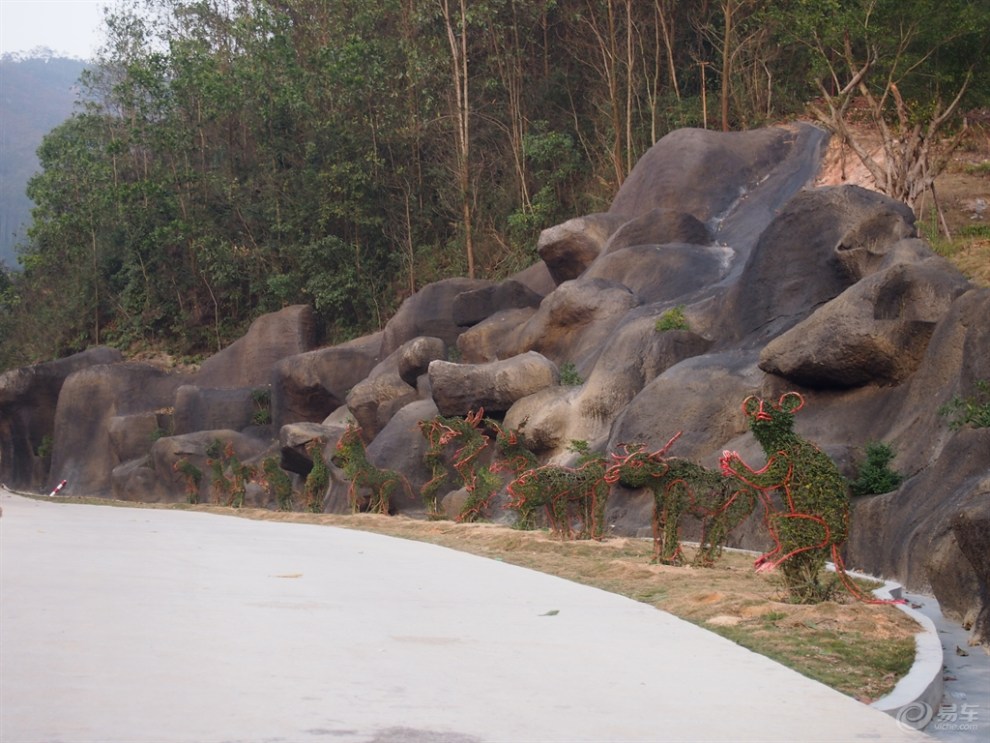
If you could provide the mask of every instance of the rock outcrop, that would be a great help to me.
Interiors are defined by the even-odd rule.
[[[749,395],[775,399],[792,389],[807,400],[796,431],[831,455],[845,476],[855,477],[867,442],[882,441],[893,447],[903,482],[896,491],[855,499],[845,563],[936,593],[946,612],[974,626],[974,641],[990,645],[990,510],[990,428],[951,427],[943,406],[973,396],[990,374],[990,290],[975,287],[918,238],[910,209],[877,193],[852,186],[813,187],[827,135],[803,123],[737,134],[682,129],[663,138],[640,160],[605,213],[579,216],[544,232],[537,247],[542,261],[504,282],[450,279],[426,286],[405,301],[381,333],[329,348],[312,349],[312,315],[296,306],[258,320],[244,339],[206,361],[198,374],[170,374],[122,361],[104,350],[0,376],[0,476],[11,485],[47,487],[65,477],[72,492],[154,500],[190,498],[192,466],[204,472],[218,440],[248,466],[276,457],[299,490],[313,467],[314,442],[330,468],[323,501],[327,510],[349,510],[349,484],[332,462],[335,444],[350,425],[359,425],[370,464],[402,473],[404,486],[390,501],[396,512],[424,515],[423,486],[432,480],[423,425],[437,416],[464,416],[481,408],[504,430],[513,429],[541,463],[572,464],[574,440],[605,453],[635,442],[657,449],[681,431],[671,453],[712,467],[726,448],[755,464],[762,456],[739,405]],[[617,534],[649,534],[652,496],[616,485],[609,500],[608,522]],[[453,510],[467,498],[461,483],[450,477],[434,500]],[[757,518],[740,530],[735,543],[759,549],[766,541]],[[259,391],[270,390],[272,425],[258,411]],[[248,499],[272,507],[267,491],[255,484]],[[211,498],[205,477],[194,496]]]

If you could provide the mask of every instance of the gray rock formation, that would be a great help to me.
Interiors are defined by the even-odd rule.
[[[394,511],[423,516],[422,486],[431,479],[421,423],[484,409],[504,429],[515,429],[540,462],[572,462],[571,442],[579,440],[604,453],[638,442],[656,450],[681,431],[670,454],[714,466],[722,449],[736,450],[751,464],[762,457],[739,406],[749,394],[771,399],[795,389],[807,400],[795,430],[831,454],[846,477],[855,477],[867,442],[891,444],[903,482],[897,491],[855,499],[846,564],[900,580],[910,589],[933,590],[947,612],[973,625],[975,641],[990,645],[990,510],[990,428],[950,427],[942,406],[976,393],[979,380],[990,380],[990,290],[975,287],[917,238],[912,214],[904,205],[857,187],[812,188],[826,135],[815,127],[799,124],[741,133],[681,130],[664,137],[638,162],[607,212],[578,217],[544,231],[538,244],[540,262],[504,283],[453,278],[426,286],[405,301],[382,333],[330,348],[311,350],[308,311],[296,307],[258,320],[245,338],[206,362],[198,375],[172,375],[92,354],[0,376],[0,475],[10,483],[40,485],[68,478],[74,492],[153,500],[184,500],[189,482],[179,470],[182,461],[205,468],[207,446],[219,435],[246,462],[276,455],[300,488],[312,465],[306,445],[318,439],[328,460],[349,419],[360,424],[370,463],[402,473],[405,487],[391,499]],[[608,523],[619,534],[649,534],[653,496],[615,485],[609,501]],[[270,385],[275,430],[245,425],[247,391]],[[349,511],[348,481],[333,465],[325,502],[327,510]],[[735,544],[760,549],[768,538],[755,517],[736,533]],[[466,496],[454,479],[436,498],[455,512]],[[37,451],[44,435],[54,436],[50,465]],[[663,322],[675,308],[684,322],[673,330]],[[581,378],[559,384],[564,363]],[[173,422],[182,435],[152,439]],[[263,504],[264,490],[254,485],[251,497]],[[459,364],[445,360],[456,347]],[[206,481],[198,497],[210,498]]]
[[[433,399],[441,415],[448,416],[464,416],[481,408],[490,413],[503,413],[519,400],[557,383],[559,379],[559,373],[555,364],[540,354],[531,351],[506,360],[474,365],[453,363],[439,360],[432,362],[429,367],[429,376]]]

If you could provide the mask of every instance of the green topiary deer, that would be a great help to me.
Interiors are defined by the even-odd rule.
[[[521,519],[532,519],[534,512],[543,507],[552,531],[562,539],[603,539],[606,530],[605,515],[609,488],[604,478],[606,460],[601,454],[588,452],[583,442],[572,442],[572,450],[579,452],[580,456],[575,467],[548,464],[524,471],[507,486],[510,497],[508,507],[519,512]]]
[[[364,443],[361,437],[361,428],[350,424],[345,432],[338,441],[333,459],[334,463],[343,470],[350,482],[348,497],[353,513],[363,509],[373,513],[386,514],[390,513],[390,499],[397,487],[402,486],[411,494],[411,487],[401,474],[392,470],[379,468],[368,460]],[[362,504],[358,496],[359,488],[368,488],[372,493],[366,504]]]
[[[688,460],[666,456],[673,443],[681,436],[679,432],[657,451],[649,452],[643,444],[624,446],[624,454],[611,454],[613,463],[605,472],[605,480],[610,484],[621,483],[629,487],[650,489],[654,497],[653,525],[654,547],[654,561],[665,564],[683,564],[683,551],[680,537],[681,519],[687,514],[701,520],[702,528],[695,564],[710,565],[720,556],[728,534],[754,510],[756,497],[751,488],[740,487],[732,480]]]

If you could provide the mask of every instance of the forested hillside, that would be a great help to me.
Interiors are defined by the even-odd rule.
[[[84,68],[83,61],[58,57],[46,50],[38,50],[27,57],[6,54],[0,57],[0,182],[0,262],[14,268],[16,261],[14,247],[19,237],[23,239],[31,219],[31,202],[24,191],[28,180],[40,168],[35,152],[46,133],[64,121],[71,113],[78,94],[77,81]]]
[[[315,307],[327,340],[340,340],[381,326],[401,300],[427,282],[452,275],[500,278],[534,261],[538,231],[574,215],[603,210],[638,158],[665,132],[685,126],[740,130],[804,113],[815,98],[821,112],[845,116],[852,100],[872,95],[900,126],[945,112],[949,134],[960,110],[990,101],[986,67],[990,6],[965,0],[697,0],[379,0],[136,0],[107,19],[106,44],[95,67],[82,76],[87,107],[48,134],[39,152],[42,168],[27,192],[37,205],[21,274],[0,275],[0,369],[57,357],[99,342],[130,350],[153,348],[188,356],[217,350],[239,336],[253,317],[301,301]]]

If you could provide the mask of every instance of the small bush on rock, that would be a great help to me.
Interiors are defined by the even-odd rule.
[[[664,312],[657,320],[655,324],[655,330],[658,332],[665,332],[677,330],[690,330],[689,325],[684,312],[685,308],[684,305],[679,305]]]
[[[859,470],[859,477],[849,485],[853,496],[863,496],[890,492],[898,488],[903,478],[900,474],[890,468],[890,464],[896,455],[890,445],[875,441],[867,443],[865,448],[866,458]]]
[[[990,427],[990,380],[982,379],[976,382],[974,395],[967,397],[954,396],[950,402],[939,409],[939,414],[947,418],[950,429],[955,430],[969,425],[975,428],[981,428]]]

